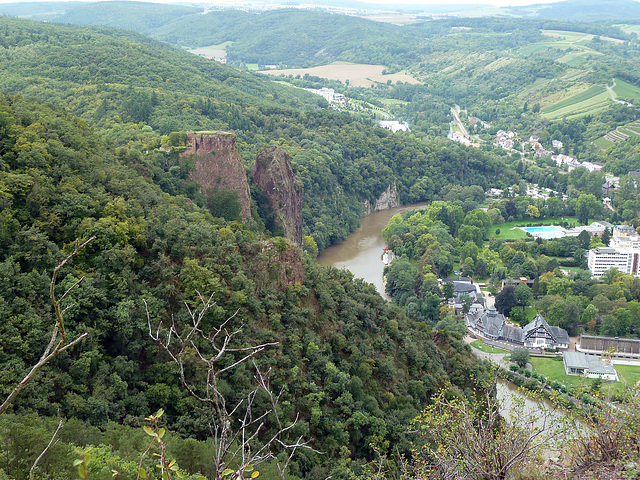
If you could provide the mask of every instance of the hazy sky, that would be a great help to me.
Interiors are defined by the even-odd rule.
[[[507,6],[525,5],[556,2],[562,0],[452,0],[400,0],[396,1],[384,0],[361,0],[368,3],[387,4],[390,8],[395,4],[438,5],[457,4],[475,4],[484,5]],[[215,0],[194,0],[190,2],[189,0],[143,0],[155,3],[184,3],[202,4],[233,3],[233,0],[224,0],[220,3]],[[23,3],[29,1],[43,1],[41,0],[0,0],[0,3]],[[308,3],[322,4],[321,0],[314,0],[313,2],[302,0],[298,0],[299,4]],[[277,0],[271,0],[266,2],[263,0],[259,0],[255,3],[281,3]],[[240,3],[250,3],[252,0],[236,0]],[[64,0],[44,0],[47,1],[66,1]],[[88,1],[105,1],[103,0],[85,0]],[[281,0],[284,4],[287,0]]]

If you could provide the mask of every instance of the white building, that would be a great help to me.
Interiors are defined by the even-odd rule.
[[[600,378],[604,380],[618,381],[617,372],[611,362],[600,357],[579,352],[568,351],[563,353],[563,359],[566,375],[574,375],[583,376],[587,378]]]
[[[400,131],[410,131],[408,124],[406,122],[392,121],[380,121],[379,123],[380,127],[388,129],[395,133],[395,132]],[[457,133],[459,132],[455,132],[454,135]]]
[[[599,278],[610,268],[615,268],[624,273],[630,275],[640,276],[640,237],[632,226],[624,225],[617,225],[613,227],[613,235],[609,247],[600,247],[589,250],[588,259],[588,267],[594,277]]]
[[[638,266],[640,259],[640,250],[632,249],[619,249],[612,247],[599,247],[594,249],[589,250],[588,259],[588,267],[594,277],[600,278],[608,269],[615,268],[621,272],[631,275],[638,275]]]

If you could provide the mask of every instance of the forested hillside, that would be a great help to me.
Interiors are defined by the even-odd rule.
[[[4,397],[38,358],[53,322],[48,290],[51,272],[76,238],[97,237],[59,277],[60,294],[83,275],[85,280],[66,299],[73,306],[65,316],[68,337],[88,331],[88,339],[47,366],[15,402],[12,411],[18,414],[61,415],[104,427],[109,422],[139,425],[142,418],[163,407],[170,430],[202,441],[209,436],[210,410],[196,403],[181,386],[174,363],[150,340],[143,298],[148,304],[151,318],[182,330],[188,318],[184,303],[195,305],[197,292],[213,296],[216,306],[205,319],[209,329],[235,313],[237,325],[245,324],[234,345],[278,342],[256,358],[261,367],[273,367],[271,384],[276,392],[284,385],[285,418],[301,417],[294,433],[306,435],[323,456],[300,451],[291,472],[303,478],[344,478],[350,462],[362,463],[374,457],[369,443],[390,441],[403,452],[409,452],[406,426],[435,391],[449,381],[466,392],[479,367],[456,339],[433,334],[427,326],[410,321],[399,308],[386,304],[370,285],[354,281],[349,273],[321,267],[281,239],[269,240],[241,225],[212,218],[206,211],[183,198],[169,196],[125,165],[127,158],[118,158],[86,124],[57,107],[5,95],[0,102],[2,138],[0,266],[3,372],[0,389]],[[230,371],[224,378],[229,401],[241,398],[253,380],[248,364]],[[23,454],[17,455],[17,439],[9,447],[9,474],[22,477]],[[70,436],[66,441],[83,445],[83,438]],[[62,473],[68,467],[55,463]]]
[[[424,141],[413,136],[395,135],[345,114],[326,110],[324,100],[307,92],[261,80],[240,71],[203,59],[135,34],[99,28],[65,27],[5,18],[0,21],[1,59],[0,89],[10,93],[19,93],[63,106],[97,128],[116,145],[126,147],[142,173],[150,175],[170,193],[190,194],[179,178],[184,174],[164,153],[155,151],[161,144],[161,136],[173,131],[230,129],[236,132],[246,167],[253,162],[258,151],[268,142],[275,142],[289,152],[296,173],[304,185],[304,234],[313,236],[320,249],[346,237],[357,226],[366,201],[373,201],[394,182],[402,204],[438,198],[441,186],[446,183],[487,185],[503,172],[502,162],[484,153],[436,140]],[[142,157],[141,151],[156,152]],[[193,193],[190,198],[202,203]]]

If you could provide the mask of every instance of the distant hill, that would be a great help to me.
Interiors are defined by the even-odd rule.
[[[631,0],[567,0],[561,2],[545,4],[537,4],[520,7],[505,7],[503,10],[509,14],[518,16],[557,19],[563,19],[587,22],[600,22],[608,20],[621,20],[640,19],[640,2]]]

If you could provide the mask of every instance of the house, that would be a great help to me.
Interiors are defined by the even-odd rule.
[[[561,348],[565,349],[569,347],[570,341],[566,330],[556,326],[550,326],[546,321],[542,315],[538,314],[531,322],[522,329],[522,342],[526,348]]]
[[[456,315],[464,315],[464,303],[466,298],[468,297],[471,303],[467,313],[473,313],[479,311],[483,311],[485,306],[485,301],[481,292],[473,291],[474,292],[462,293],[457,293],[454,298],[448,300],[449,307],[455,310]]]
[[[558,140],[552,140],[552,144],[553,148],[562,149],[563,147],[563,142],[562,142]]]
[[[550,326],[546,321],[543,316],[538,314],[530,323],[523,328],[508,324],[502,314],[498,313],[493,305],[481,312],[466,314],[465,320],[468,328],[472,333],[484,338],[512,343],[530,349],[540,349],[553,348],[568,349],[570,341],[566,330],[556,326]]]
[[[600,378],[604,380],[618,381],[617,373],[610,360],[604,360],[600,357],[593,355],[588,355],[581,352],[568,351],[563,353],[563,359],[566,375],[574,375],[583,376],[587,378]]]

